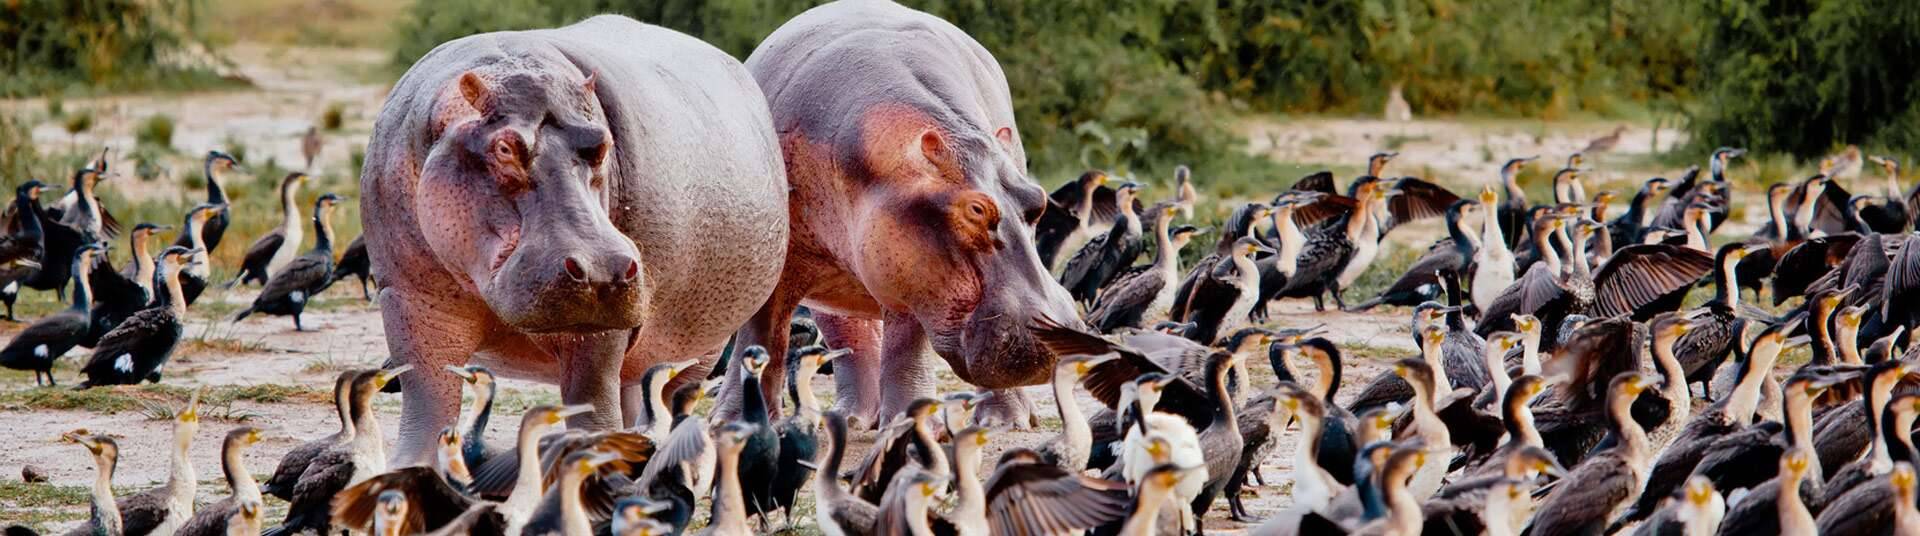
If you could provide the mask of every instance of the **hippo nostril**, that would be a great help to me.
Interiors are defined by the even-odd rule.
[[[563,261],[565,270],[568,276],[577,282],[583,282],[587,280],[587,275],[581,263],[574,257],[568,256]]]
[[[637,278],[638,274],[640,268],[637,261],[629,259],[626,270],[623,273],[623,281],[630,282]]]

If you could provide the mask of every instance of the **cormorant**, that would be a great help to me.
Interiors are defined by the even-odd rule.
[[[301,254],[299,249],[304,240],[304,228],[298,205],[299,188],[307,182],[308,175],[298,171],[290,173],[281,180],[278,189],[282,219],[280,225],[255,240],[246,250],[239,270],[233,279],[227,283],[227,287],[242,283],[266,284],[272,275],[278,273]]]
[[[75,298],[69,307],[41,318],[14,336],[0,352],[0,365],[15,370],[34,370],[36,386],[43,385],[40,378],[45,377],[44,385],[55,386],[57,382],[51,371],[56,361],[81,342],[92,328],[91,295],[89,277],[94,255],[103,250],[104,246],[95,244],[76,251],[71,262],[75,288]]]
[[[313,224],[317,234],[316,245],[273,276],[248,308],[242,310],[233,317],[232,321],[237,322],[256,312],[278,316],[289,315],[293,316],[297,331],[305,331],[300,317],[310,299],[330,283],[334,267],[333,248],[332,212],[341,198],[333,194],[324,194],[315,201]]]
[[[210,255],[221,242],[230,221],[230,202],[222,185],[223,175],[230,171],[245,171],[238,160],[228,154],[215,150],[207,154],[203,166],[206,183],[205,187],[207,194],[205,204],[215,207],[215,212],[206,221],[203,231],[198,234],[203,244],[194,244],[191,232],[176,238],[174,245],[192,248],[204,248]]]
[[[1144,250],[1141,215],[1135,211],[1134,198],[1140,187],[1137,183],[1128,182],[1121,185],[1116,192],[1118,214],[1107,232],[1088,241],[1069,259],[1059,281],[1076,300],[1084,305],[1093,303],[1098,298],[1098,291],[1116,275],[1130,266]],[[1165,219],[1164,215],[1154,214],[1155,219]]]
[[[173,534],[193,516],[198,483],[198,477],[189,453],[193,439],[199,428],[199,392],[195,391],[186,407],[177,411],[173,419],[171,454],[167,481],[161,486],[121,498],[117,501],[126,534],[132,535],[151,534]]]
[[[261,491],[284,500],[290,500],[300,477],[315,458],[332,447],[345,444],[353,439],[355,428],[353,422],[351,390],[355,380],[363,371],[349,370],[340,373],[334,382],[333,399],[340,427],[336,432],[324,437],[307,441],[288,451],[281,459],[271,477],[265,483]]]
[[[310,462],[295,483],[287,515],[281,524],[264,532],[263,536],[287,536],[310,530],[325,531],[331,526],[331,501],[338,493],[350,486],[385,471],[387,462],[383,436],[372,400],[374,395],[395,377],[411,369],[411,365],[402,365],[392,369],[363,371],[354,378],[350,393],[351,415],[355,430],[354,437],[345,443],[331,446]]]
[[[1439,297],[1444,286],[1439,279],[1441,273],[1452,274],[1467,273],[1479,244],[1469,226],[1468,218],[1479,217],[1480,205],[1473,201],[1461,200],[1448,207],[1445,218],[1449,238],[1436,242],[1391,285],[1378,296],[1353,306],[1350,311],[1366,311],[1380,304],[1411,306]]]
[[[82,388],[110,385],[129,385],[147,381],[160,382],[162,370],[183,336],[186,307],[178,276],[185,258],[192,253],[184,247],[171,246],[161,253],[162,271],[170,301],[168,305],[148,308],[129,317],[111,331],[102,336],[87,364],[80,370],[88,378],[81,383]]]
[[[814,512],[815,525],[825,533],[834,536],[849,536],[869,533],[878,517],[877,506],[849,493],[841,487],[838,476],[845,456],[847,437],[847,426],[846,417],[840,413],[829,411],[825,418],[827,431],[825,456],[814,476],[811,487],[816,505]]]
[[[262,430],[251,426],[240,426],[232,430],[225,436],[220,453],[222,473],[230,491],[230,495],[196,510],[192,516],[175,534],[179,536],[225,536],[233,529],[243,529],[243,527],[231,527],[230,522],[238,515],[244,513],[244,506],[250,504],[258,506],[263,499],[261,491],[252,474],[247,471],[243,457],[246,450],[262,440]],[[258,534],[257,509],[253,516],[255,521],[254,534]]]
[[[330,285],[345,279],[350,276],[358,278],[363,292],[363,298],[368,301],[372,301],[369,284],[371,278],[370,261],[364,241],[364,233],[352,241],[338,260]]]
[[[1099,331],[1110,332],[1123,327],[1139,328],[1149,319],[1158,320],[1166,318],[1174,302],[1180,275],[1179,252],[1200,229],[1190,226],[1170,227],[1170,222],[1178,207],[1168,206],[1154,219],[1155,256],[1151,264],[1129,268],[1115,276],[1109,284],[1102,288],[1087,315],[1089,323]]]
[[[1631,372],[1616,376],[1610,382],[1607,394],[1608,426],[1618,439],[1611,447],[1589,456],[1569,473],[1541,502],[1528,533],[1539,535],[1591,533],[1605,526],[1615,510],[1634,501],[1641,491],[1641,483],[1648,473],[1646,468],[1653,451],[1644,430],[1631,414],[1631,406],[1640,393],[1654,387],[1657,382],[1640,374]]]

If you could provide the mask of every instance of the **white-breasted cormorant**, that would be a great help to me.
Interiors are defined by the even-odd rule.
[[[76,289],[73,304],[67,308],[39,319],[14,336],[0,352],[0,365],[13,369],[34,371],[36,386],[43,385],[40,378],[45,377],[45,385],[58,385],[51,371],[55,362],[67,352],[80,344],[92,327],[91,294],[88,278],[93,256],[103,250],[103,246],[93,245],[76,251],[70,263]]]
[[[90,494],[90,511],[88,520],[72,533],[100,536],[120,536],[125,533],[122,514],[112,488],[112,482],[119,460],[119,446],[115,440],[105,435],[92,434],[83,429],[62,434],[62,441],[79,444],[88,449],[92,456],[96,471]]]
[[[1079,303],[1090,304],[1096,300],[1099,290],[1115,276],[1132,264],[1144,250],[1142,215],[1136,211],[1135,197],[1140,187],[1136,182],[1126,182],[1116,190],[1117,215],[1106,233],[1091,238],[1069,258],[1059,281]],[[1156,219],[1164,219],[1165,215],[1153,214]]]
[[[774,426],[779,438],[779,460],[772,484],[772,500],[791,524],[793,507],[799,490],[811,480],[813,468],[806,465],[817,458],[822,414],[812,386],[812,379],[823,363],[851,354],[851,349],[830,350],[818,345],[808,345],[792,356],[787,386],[795,405],[794,411]]]
[[[313,296],[330,283],[334,266],[333,245],[332,214],[340,198],[331,193],[320,196],[315,203],[313,224],[317,234],[315,246],[292,262],[283,270],[273,276],[250,306],[236,314],[232,321],[236,322],[256,312],[273,315],[292,315],[297,331],[305,331],[300,316]]]
[[[331,446],[313,459],[295,482],[287,515],[281,524],[264,532],[265,536],[285,536],[307,531],[326,531],[331,527],[331,501],[339,492],[354,484],[385,472],[387,459],[383,434],[371,399],[393,378],[411,369],[411,365],[402,365],[392,369],[364,371],[355,376],[350,389],[350,412],[355,430],[353,438],[344,443]]]
[[[1131,267],[1115,276],[1109,284],[1100,290],[1099,296],[1087,313],[1089,323],[1098,331],[1109,332],[1125,327],[1139,328],[1149,321],[1157,321],[1167,318],[1175,300],[1180,273],[1179,260],[1180,251],[1200,229],[1190,226],[1172,227],[1170,222],[1178,207],[1168,206],[1154,219],[1155,256],[1151,264]]]
[[[334,382],[333,399],[340,428],[334,433],[324,437],[307,441],[295,447],[282,457],[275,470],[262,489],[266,494],[285,500],[289,500],[300,476],[315,458],[330,448],[350,441],[354,435],[351,402],[351,391],[355,378],[363,371],[349,370],[340,373]]]
[[[823,532],[832,536],[849,536],[869,533],[878,517],[877,506],[859,497],[849,493],[842,487],[838,476],[845,457],[847,438],[847,426],[846,417],[840,413],[829,411],[825,418],[827,433],[824,456],[812,481],[811,487],[816,505],[814,512],[815,525]]]
[[[1641,483],[1647,474],[1647,464],[1652,455],[1652,448],[1644,430],[1631,414],[1631,406],[1640,393],[1654,387],[1657,382],[1646,376],[1631,372],[1618,375],[1610,381],[1606,398],[1608,426],[1619,439],[1611,447],[1589,456],[1570,472],[1541,502],[1528,533],[1539,535],[1591,533],[1605,526],[1619,508],[1631,503],[1641,493]]]
[[[243,457],[247,449],[260,442],[264,433],[258,428],[250,426],[240,426],[230,431],[224,438],[220,452],[222,473],[230,491],[229,496],[197,509],[175,534],[179,536],[223,536],[236,529],[244,531],[246,527],[233,527],[232,520],[238,515],[242,515],[247,504],[258,506],[263,499],[260,488],[251,473],[247,471]],[[253,515],[253,534],[258,535],[258,510]]]
[[[224,174],[233,171],[245,171],[237,159],[225,153],[216,150],[208,153],[204,161],[203,170],[206,182],[205,188],[207,193],[205,204],[215,206],[214,213],[206,220],[204,229],[200,236],[202,244],[195,244],[191,235],[185,234],[175,239],[174,245],[193,248],[202,248],[210,253],[216,250],[223,238],[230,221],[230,202],[222,184]]]
[[[147,308],[129,317],[111,331],[103,335],[88,363],[80,371],[88,378],[81,383],[82,388],[109,385],[129,385],[147,381],[159,382],[162,371],[182,337],[186,312],[186,304],[178,278],[184,260],[192,253],[184,247],[170,246],[160,256],[166,291],[171,298],[169,305]]]
[[[241,283],[256,283],[264,285],[273,274],[277,274],[301,254],[300,247],[304,240],[304,226],[299,209],[298,196],[299,190],[308,180],[308,174],[296,171],[288,174],[279,182],[278,195],[282,217],[280,225],[258,238],[246,249],[239,271],[225,286],[229,287]]]
[[[370,258],[365,245],[364,234],[355,238],[344,251],[337,262],[333,276],[328,286],[350,277],[357,277],[363,292],[363,298],[369,301],[373,300],[370,290],[369,283],[372,279]]]

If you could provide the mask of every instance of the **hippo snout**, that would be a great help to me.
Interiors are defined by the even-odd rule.
[[[1000,388],[1045,383],[1051,376],[1056,358],[1034,336],[1031,327],[1036,318],[1045,318],[1070,326],[1085,327],[1065,289],[1045,278],[1008,278],[999,285],[990,286],[986,298],[966,319],[960,331],[959,354],[966,357],[967,381],[989,388]]]
[[[531,332],[584,332],[632,329],[643,324],[647,294],[638,251],[626,240],[602,240],[595,244],[569,244],[543,245],[529,241],[513,253],[495,275],[493,283],[485,293],[489,304],[503,321],[519,329]]]

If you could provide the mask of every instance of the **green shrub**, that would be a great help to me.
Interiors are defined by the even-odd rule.
[[[87,109],[65,115],[63,122],[63,127],[68,134],[75,135],[86,132],[91,129],[94,123],[94,117],[92,112]]]
[[[329,131],[337,131],[341,129],[344,122],[345,108],[343,103],[334,102],[329,104],[323,113],[320,122],[320,128]]]
[[[1708,87],[1692,127],[1692,152],[1702,154],[1719,145],[1738,145],[1761,151],[1782,151],[1808,158],[1826,153],[1837,144],[1911,148],[1920,142],[1920,57],[1920,2],[1819,0],[1795,2],[1728,0],[1710,3],[1700,61]]]
[[[167,148],[171,146],[174,130],[174,119],[170,116],[163,113],[150,116],[137,127],[135,135],[137,145],[150,146],[160,148]]]
[[[0,44],[0,70],[9,74],[0,78],[0,96],[13,97],[38,94],[76,86],[97,89],[172,87],[191,87],[221,83],[218,76],[203,67],[187,66],[178,60],[193,38],[186,30],[194,20],[192,14],[203,9],[204,0],[14,0],[0,3]]]

